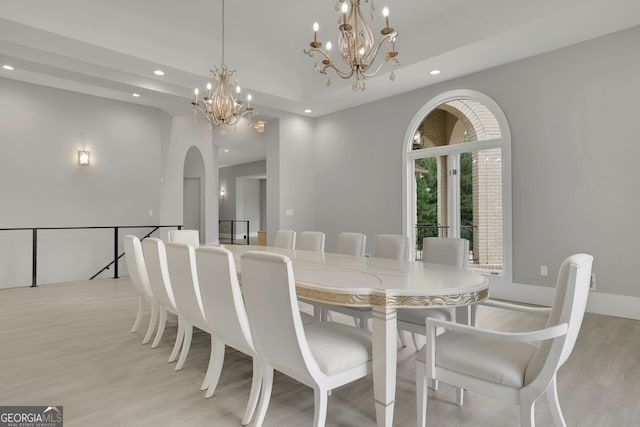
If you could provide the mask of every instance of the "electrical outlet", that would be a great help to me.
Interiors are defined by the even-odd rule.
[[[541,265],[540,268],[540,275],[544,277],[546,277],[548,274],[548,267],[545,265]]]
[[[594,273],[592,273],[590,279],[589,290],[592,291],[596,291],[596,274]]]

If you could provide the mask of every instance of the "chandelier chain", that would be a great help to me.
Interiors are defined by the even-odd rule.
[[[222,0],[222,38],[221,36],[222,47],[221,52],[222,50],[222,59],[221,64],[224,68],[225,64],[225,0]]]

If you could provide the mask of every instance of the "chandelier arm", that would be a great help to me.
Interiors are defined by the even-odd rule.
[[[394,32],[386,35],[379,41],[377,45],[371,60],[367,66],[367,68],[374,64],[377,58],[378,53],[379,53],[381,48],[386,41],[391,40],[398,34]],[[363,71],[360,74],[366,77],[370,77],[377,73],[380,69],[384,62],[382,62],[377,68],[375,72],[370,72],[368,73]]]
[[[332,68],[341,78],[346,79],[350,78],[355,72],[355,68],[351,66],[350,72],[345,72],[336,67],[333,62],[330,58],[328,54],[323,50],[318,48],[312,48],[307,50],[303,50],[303,52],[313,58],[315,53],[319,54],[326,59],[321,62],[325,65],[322,69],[318,70],[318,72],[325,75],[328,68]]]
[[[353,76],[355,72],[356,68],[351,68],[349,73],[343,71],[339,69],[332,62],[330,63],[325,65],[320,72],[323,74],[326,74],[326,69],[331,68],[335,71],[337,75],[344,79],[347,79]]]

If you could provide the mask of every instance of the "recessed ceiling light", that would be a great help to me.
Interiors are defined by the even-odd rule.
[[[140,94],[136,93],[132,93],[132,96],[138,98],[136,97],[140,97]]]
[[[437,75],[441,73],[441,71],[437,69],[434,69],[429,72],[432,75]]]
[[[306,113],[310,113],[313,111],[310,109],[305,109],[304,112]]]
[[[153,73],[158,76],[163,76],[166,74],[161,70],[155,70]]]
[[[224,151],[225,153],[229,152],[229,149],[224,149]]]
[[[10,65],[3,65],[2,67],[7,70],[15,70],[13,69],[15,68]]]

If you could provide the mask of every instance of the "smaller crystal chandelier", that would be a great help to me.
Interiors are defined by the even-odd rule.
[[[317,61],[314,69],[322,74],[327,74],[327,69],[332,68],[338,76],[344,79],[348,79],[355,75],[355,80],[352,86],[354,91],[366,89],[364,79],[376,75],[385,63],[392,60],[396,66],[399,64],[396,58],[397,54],[395,47],[397,32],[389,26],[389,11],[386,6],[383,10],[383,15],[385,19],[385,25],[380,32],[382,37],[376,45],[372,32],[359,8],[362,1],[368,4],[369,0],[339,0],[336,4],[336,11],[340,10],[341,14],[338,19],[339,26],[338,45],[338,53],[342,60],[346,63],[348,68],[344,71],[338,68],[331,59],[331,41],[327,42],[324,50],[321,43],[318,39],[319,26],[317,22],[313,25],[314,39],[310,44],[311,48],[303,52],[311,57],[320,54],[322,67]],[[376,66],[374,64],[381,49],[386,43],[387,51],[383,61]],[[371,20],[373,20],[373,0],[371,0]],[[392,71],[389,77],[391,81],[395,80],[395,75]],[[331,82],[327,77],[326,85],[330,86]]]
[[[237,78],[234,77],[236,70],[227,68],[224,61],[225,55],[225,13],[224,0],[222,0],[222,61],[220,67],[215,66],[210,71],[210,80],[207,85],[207,90],[206,94],[202,99],[203,104],[202,107],[198,99],[199,93],[198,87],[194,91],[195,96],[192,102],[195,118],[199,110],[209,123],[209,127],[215,126],[230,127],[235,127],[242,117],[248,117],[250,127],[252,124],[251,120],[255,114],[251,94],[247,95],[247,105],[243,109],[243,102],[240,98],[240,94],[241,90]],[[235,99],[233,93],[235,88]]]

